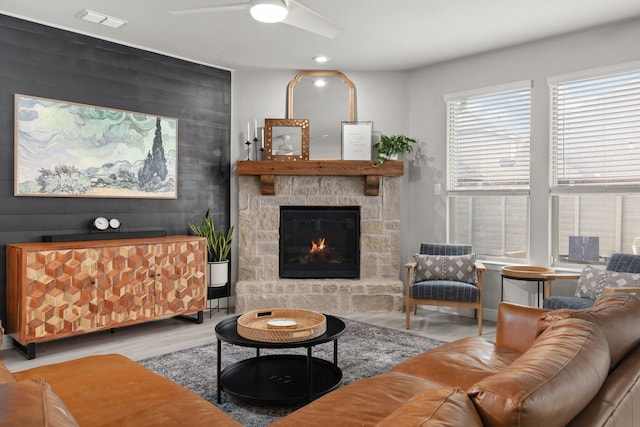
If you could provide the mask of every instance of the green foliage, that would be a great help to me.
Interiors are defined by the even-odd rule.
[[[231,226],[226,234],[221,230],[215,230],[214,222],[209,209],[208,209],[202,220],[202,224],[198,226],[188,222],[188,226],[195,235],[207,238],[208,260],[210,262],[217,262],[227,260],[231,247],[232,239],[234,231],[234,226]]]
[[[412,152],[413,148],[411,144],[418,142],[414,139],[401,134],[389,136],[383,134],[380,138],[380,141],[374,145],[377,151],[378,155],[373,165],[381,165],[393,155],[403,156]]]
[[[639,237],[635,237],[634,241],[633,242],[633,246],[640,246],[640,235]]]

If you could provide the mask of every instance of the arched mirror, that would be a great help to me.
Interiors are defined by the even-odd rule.
[[[346,121],[356,121],[355,106],[355,86],[342,72],[318,70],[320,71],[301,71],[289,82],[287,100],[288,104],[287,113],[288,118],[309,118],[309,159],[341,159],[341,122]]]

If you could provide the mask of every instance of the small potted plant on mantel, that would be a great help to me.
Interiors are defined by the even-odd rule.
[[[231,249],[234,230],[234,226],[231,226],[226,234],[221,230],[216,230],[214,224],[213,218],[209,208],[202,219],[202,224],[198,226],[188,222],[189,227],[194,234],[198,236],[205,237],[207,241],[208,263],[208,267],[207,271],[208,275],[207,283],[209,288],[224,286],[228,280],[228,257]],[[210,288],[208,294],[213,294]]]
[[[636,237],[635,237],[633,242],[632,249],[633,253],[637,255],[640,255],[640,236]]]
[[[412,152],[413,148],[411,144],[415,144],[416,140],[401,134],[389,136],[382,134],[379,141],[374,146],[377,152],[377,157],[372,164],[375,166],[380,166],[388,160],[398,159],[400,157]]]

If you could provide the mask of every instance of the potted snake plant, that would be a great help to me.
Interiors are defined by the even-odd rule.
[[[223,230],[216,230],[210,210],[209,208],[203,218],[201,225],[196,225],[188,222],[189,229],[197,236],[205,237],[207,241],[208,275],[208,287],[218,287],[226,285],[228,278],[228,259],[232,244],[232,239],[234,232],[234,226],[231,226],[225,234]]]

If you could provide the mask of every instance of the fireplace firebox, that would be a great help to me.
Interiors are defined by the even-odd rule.
[[[317,206],[280,206],[279,272],[280,278],[360,278],[360,206],[331,207]]]

